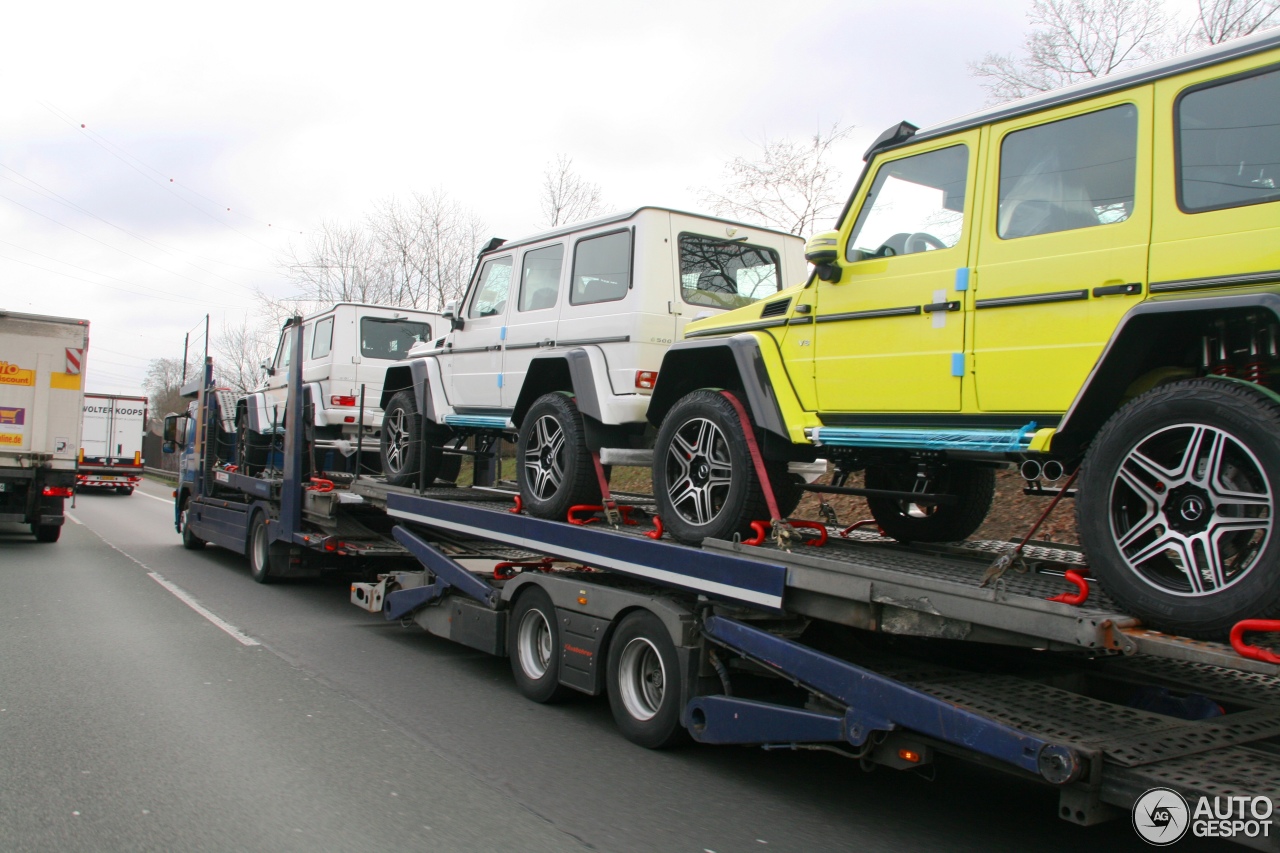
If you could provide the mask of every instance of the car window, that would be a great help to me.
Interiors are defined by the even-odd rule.
[[[360,321],[361,355],[365,358],[397,360],[406,357],[408,352],[416,343],[431,340],[431,329],[428,323],[413,320],[364,317]]]
[[[1280,145],[1280,69],[1191,90],[1178,100],[1176,110],[1178,141],[1178,195],[1181,208],[1190,213],[1280,200],[1280,189],[1277,185]]]
[[[327,317],[316,322],[311,358],[320,358],[328,355],[331,351],[334,317]]]
[[[557,244],[529,251],[524,254],[518,303],[518,310],[522,312],[551,308],[556,305],[564,254],[564,244]]]
[[[467,317],[476,318],[499,315],[505,312],[510,287],[512,260],[510,256],[485,261],[480,274],[480,283],[468,309]]]
[[[1126,104],[1013,132],[1006,136],[1001,146],[997,232],[1001,238],[1011,239],[1122,222],[1132,215],[1135,195],[1137,139],[1137,109],[1132,105]]]
[[[678,239],[680,257],[681,297],[690,304],[726,309],[742,307],[777,292],[782,286],[778,254],[770,248],[693,234],[681,234]]]
[[[577,305],[619,300],[625,297],[630,287],[631,275],[631,231],[621,231],[584,239],[575,244],[572,281],[570,291],[570,304]]]
[[[847,260],[855,261],[870,257],[886,257],[950,248],[958,244],[962,232],[968,168],[968,147],[962,144],[890,161],[879,167],[853,227],[847,250]]]

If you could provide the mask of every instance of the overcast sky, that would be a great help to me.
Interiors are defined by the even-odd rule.
[[[280,297],[292,291],[278,264],[290,240],[301,241],[324,220],[356,222],[380,200],[442,187],[482,216],[492,233],[509,239],[537,231],[542,171],[558,152],[570,155],[580,176],[599,184],[611,209],[653,204],[698,210],[697,187],[718,183],[723,163],[767,137],[802,137],[839,121],[859,129],[840,154],[845,183],[851,188],[868,140],[902,118],[924,126],[980,108],[985,96],[965,67],[988,51],[1015,51],[1026,29],[1025,3],[856,0],[584,2],[185,4],[9,4],[0,67],[6,93],[0,114],[0,309],[85,318],[92,323],[87,390],[136,394],[150,358],[181,355],[184,334],[211,313],[213,329],[252,310],[255,287]]]

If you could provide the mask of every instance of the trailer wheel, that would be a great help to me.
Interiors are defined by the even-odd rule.
[[[191,531],[188,522],[189,514],[190,496],[183,498],[182,508],[180,515],[180,527],[183,547],[189,550],[199,550],[203,549],[205,545],[205,541],[197,536]]]
[[[925,484],[928,491],[957,496],[958,502],[951,505],[921,505],[891,498],[867,497],[868,507],[877,523],[887,535],[902,542],[948,542],[964,540],[981,526],[987,515],[994,499],[995,477],[993,469],[964,462],[951,462],[940,468],[937,476]],[[866,471],[865,482],[867,488],[910,492],[920,480],[914,471],[904,468],[869,466]]]
[[[1116,602],[1155,629],[1204,638],[1222,638],[1238,620],[1280,617],[1280,535],[1275,524],[1280,502],[1280,405],[1259,388],[1213,379],[1191,379],[1160,386],[1132,400],[1107,422],[1089,449],[1082,465],[1077,513],[1081,542],[1097,579]]]
[[[517,478],[524,507],[535,517],[563,520],[572,506],[583,504],[598,504],[601,499],[600,489],[586,442],[582,416],[573,400],[561,393],[548,393],[535,400],[522,421],[517,440],[518,456]]]
[[[117,493],[125,496],[129,496],[133,493],[134,489],[131,487],[117,487],[116,490]]]
[[[38,542],[47,543],[53,543],[58,541],[62,529],[60,525],[31,524],[33,534]]]
[[[654,749],[665,748],[687,740],[689,734],[680,724],[680,668],[675,647],[666,628],[658,617],[646,610],[636,610],[622,619],[611,638],[607,664],[607,687],[612,712],[618,728],[627,739],[639,745]]]
[[[737,411],[721,393],[700,389],[681,399],[666,415],[659,430],[655,446],[653,468],[654,492],[665,529],[678,541],[696,545],[706,538],[729,539],[736,533],[750,536],[750,522],[767,519],[770,514]],[[780,516],[785,517],[794,511],[804,493],[798,478],[788,474],[786,462],[765,460],[765,469],[773,487]]]
[[[447,456],[437,449],[426,449],[425,471],[420,470],[420,454],[423,450],[424,426],[416,408],[416,400],[412,389],[403,389],[392,397],[385,412],[380,437],[380,453],[382,469],[390,485],[416,485],[422,476],[429,487],[439,477],[456,481],[461,463],[461,457]],[[446,440],[448,433],[434,424],[426,424],[425,437],[428,443],[440,445]]]
[[[548,593],[537,587],[530,587],[521,593],[511,614],[508,633],[508,652],[515,682],[520,692],[534,702],[547,703],[559,701],[567,696],[569,690],[559,683],[560,646],[556,611]]]
[[[280,560],[281,543],[270,541],[266,515],[259,511],[254,517],[251,527],[247,552],[251,576],[255,582],[263,584],[273,583],[276,579],[273,569],[273,560]]]

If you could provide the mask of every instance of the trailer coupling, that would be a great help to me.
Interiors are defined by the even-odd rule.
[[[452,588],[478,601],[490,609],[496,609],[500,601],[500,592],[471,573],[455,561],[403,526],[393,528],[393,536],[433,575],[433,581],[427,585],[397,589],[386,594],[382,602],[382,610],[388,620],[402,619],[417,609],[438,599]]]
[[[806,689],[846,708],[842,716],[726,696],[695,697],[685,709],[685,723],[697,741],[717,743],[811,743],[844,741],[863,748],[874,733],[901,729],[974,751],[1037,775],[1053,784],[1064,785],[1080,779],[1085,769],[1084,757],[1074,747],[1053,743],[946,701],[894,679],[729,618],[710,615],[703,624],[703,633],[710,639],[790,679]]]

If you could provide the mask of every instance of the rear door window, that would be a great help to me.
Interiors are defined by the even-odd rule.
[[[684,233],[678,237],[682,297],[687,303],[721,309],[731,309],[745,306],[781,290],[780,259],[774,249],[700,235]]]
[[[523,259],[518,308],[521,312],[552,308],[556,305],[564,254],[563,243],[527,251]]]

